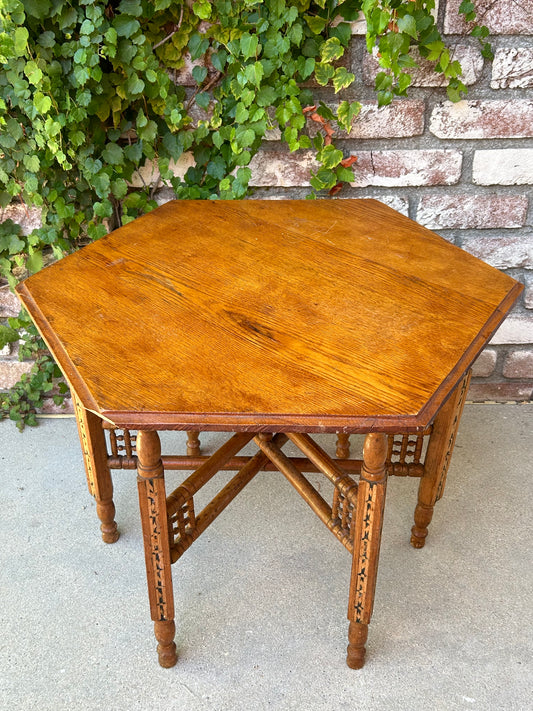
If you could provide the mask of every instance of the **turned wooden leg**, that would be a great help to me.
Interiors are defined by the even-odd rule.
[[[154,623],[154,630],[158,645],[159,664],[163,667],[173,667],[177,662],[176,646],[174,642],[175,629],[174,616],[174,605],[171,570],[171,564],[164,473],[161,457],[160,441],[157,431],[142,431],[138,433],[136,441],[138,461],[138,487],[146,566],[151,616]]]
[[[339,433],[337,434],[336,449],[336,458],[348,458],[350,453],[350,445],[349,434]]]
[[[357,504],[354,534],[354,547],[348,611],[349,627],[349,642],[347,650],[347,665],[355,670],[364,666],[365,654],[365,644],[372,613],[378,566],[387,477],[385,464],[387,451],[387,438],[385,434],[369,433],[365,440],[363,454],[363,463],[357,496]]]
[[[84,408],[75,394],[73,395],[79,436],[83,454],[87,480],[89,491],[96,501],[97,514],[101,522],[102,540],[107,543],[113,543],[118,540],[119,536],[115,519],[115,507],[113,501],[113,487],[111,473],[107,463],[107,450],[104,432],[101,419]]]
[[[200,447],[199,431],[187,431],[187,456],[199,456],[201,452]]]
[[[471,372],[469,371],[436,416],[429,442],[424,464],[424,473],[420,481],[418,493],[418,501],[414,515],[414,525],[411,531],[411,545],[416,548],[423,548],[428,532],[428,527],[432,519],[435,504],[442,496],[450,462],[470,380]]]

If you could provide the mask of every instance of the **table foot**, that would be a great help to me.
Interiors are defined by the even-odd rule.
[[[176,645],[174,641],[175,633],[175,624],[173,620],[162,620],[154,622],[154,632],[158,645],[157,649],[160,667],[168,668],[173,667],[177,661]]]
[[[456,436],[470,381],[471,371],[469,371],[456,387],[451,396],[436,416],[433,426],[424,463],[424,472],[419,485],[418,500],[414,515],[414,525],[411,530],[411,537],[410,542],[413,547],[419,549],[423,548],[428,534],[428,527],[432,519],[435,504],[443,495],[448,470],[455,443]]]
[[[387,479],[386,463],[387,447],[387,436],[379,433],[371,433],[366,436],[363,453],[363,464],[358,488],[356,514],[354,533],[352,570],[348,611],[348,617],[350,621],[347,663],[349,667],[356,669],[363,667],[365,654],[365,644],[373,608],[378,566]]]
[[[101,523],[102,540],[106,543],[113,543],[118,540],[119,534],[115,520],[115,507],[113,501],[113,487],[111,474],[107,460],[108,456],[104,432],[101,419],[83,407],[80,400],[74,395],[75,410],[79,436],[82,449],[89,492],[95,498],[97,514]]]
[[[359,669],[364,666],[366,650],[365,646],[368,634],[368,624],[360,623],[351,621],[349,625],[348,637],[349,643],[347,649],[347,653],[346,664],[352,669]]]
[[[102,533],[102,540],[106,543],[110,544],[116,542],[120,535],[117,529],[117,525],[114,519],[115,515],[115,507],[112,499],[102,500],[96,499],[96,509],[98,517],[101,522],[100,529]]]
[[[159,437],[157,431],[139,431],[137,438],[137,453],[138,489],[146,568],[151,617],[154,622],[154,631],[158,644],[159,663],[164,667],[172,667],[176,662],[176,648],[173,640],[175,632],[174,615],[174,607],[168,522],[165,487],[164,470],[161,460],[161,450]]]

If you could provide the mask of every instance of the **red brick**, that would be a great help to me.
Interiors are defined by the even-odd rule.
[[[527,276],[525,280],[524,300],[524,304],[527,309],[533,309],[533,278],[528,276]]]
[[[14,317],[18,315],[21,307],[20,303],[17,297],[9,290],[7,286],[0,286],[0,318]]]
[[[527,197],[519,195],[489,195],[440,194],[421,197],[417,213],[416,221],[431,229],[461,229],[476,228],[480,229],[497,228],[516,228],[524,225],[527,216],[528,204]]]
[[[21,226],[23,234],[26,235],[30,234],[34,229],[41,227],[41,209],[37,207],[29,207],[19,204],[12,204],[0,210],[0,223],[10,219]]]
[[[463,237],[462,247],[470,253],[495,267],[500,269],[515,268],[533,268],[533,236],[515,236],[489,237],[481,235]]]
[[[266,151],[261,149],[252,159],[250,165],[252,176],[249,185],[259,187],[276,187],[309,186],[310,170],[318,168],[313,151],[300,151],[291,153],[287,150]]]
[[[351,131],[348,135],[349,138],[360,139],[407,137],[421,135],[424,131],[424,123],[425,103],[421,100],[397,100],[386,106],[379,108],[377,101],[371,101],[361,102],[361,109],[358,115],[354,118]],[[318,133],[318,123],[308,117],[307,126],[309,135],[313,137]],[[340,138],[347,138],[346,132],[333,121],[334,136]],[[327,104],[335,112],[338,108],[338,104]],[[280,136],[278,130],[278,141]]]
[[[531,34],[533,26],[533,5],[530,0],[473,0],[477,11],[477,22],[482,25],[486,25],[492,34]],[[464,34],[470,25],[464,22],[463,15],[459,15],[458,10],[462,0],[448,0],[446,10],[444,26],[444,32],[448,34]]]
[[[424,124],[425,103],[421,100],[400,100],[392,102],[389,106],[378,108],[377,102],[363,102],[359,115],[354,120],[349,137],[359,139],[406,137],[423,134]]]
[[[457,183],[461,175],[462,155],[461,151],[435,149],[425,150],[358,151],[355,155],[359,158],[353,167],[355,178],[353,186],[364,187],[369,185],[395,187],[400,186],[445,185]]]
[[[460,139],[505,138],[533,137],[533,101],[525,100],[479,100],[477,101],[444,102],[434,107],[430,121],[430,131],[439,138]]]
[[[495,350],[491,349],[487,349],[482,352],[473,365],[472,374],[475,377],[489,377],[494,371],[497,358],[497,354]]]
[[[513,379],[533,379],[533,350],[517,350],[508,354],[504,362],[503,371],[504,376]]]
[[[463,73],[462,80],[465,85],[472,85],[480,78],[483,68],[484,61],[480,51],[476,48],[467,45],[459,44],[451,47],[452,59],[460,61]],[[439,73],[434,71],[435,63],[422,58],[416,50],[412,49],[410,53],[419,66],[408,70],[412,80],[411,86],[445,86],[450,82]],[[375,53],[371,55],[366,52],[363,59],[363,79],[366,84],[373,86],[378,72],[383,70],[380,66]]]
[[[490,85],[492,89],[513,88],[528,88],[533,87],[533,48],[529,47],[503,47],[496,50],[492,66],[492,79]]]
[[[500,149],[475,151],[473,163],[473,183],[480,185],[512,185],[533,184],[533,149]]]
[[[533,384],[506,381],[497,383],[487,382],[472,382],[468,392],[467,399],[476,402],[485,402],[489,401],[502,402],[518,401],[519,402],[529,401],[533,395]]]
[[[519,314],[513,314],[507,318],[499,328],[491,340],[491,344],[529,344],[533,343],[533,316],[530,314]]]
[[[0,390],[7,390],[14,386],[19,381],[22,374],[30,371],[33,364],[32,362],[8,361],[0,361]]]

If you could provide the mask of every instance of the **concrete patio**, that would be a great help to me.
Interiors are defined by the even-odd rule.
[[[366,667],[354,672],[345,666],[349,556],[279,474],[262,472],[173,568],[179,661],[172,670],[158,667],[148,605],[134,471],[114,474],[119,542],[107,546],[101,541],[94,503],[87,491],[74,419],[49,419],[20,435],[11,422],[0,422],[1,554],[0,709],[71,710],[262,711],[347,709],[380,711],[525,710],[531,708],[533,640],[532,615],[531,507],[533,482],[533,405],[470,405],[466,406],[444,498],[437,506],[426,548],[416,551],[408,545],[418,481],[392,478],[389,485],[374,617],[370,629]],[[182,434],[164,433],[166,449],[184,451]],[[211,450],[221,435],[203,435],[206,450]],[[183,476],[173,471],[167,477],[169,492]]]

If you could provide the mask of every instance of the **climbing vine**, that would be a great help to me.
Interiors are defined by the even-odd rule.
[[[453,60],[433,19],[434,0],[274,0],[260,1],[153,0],[1,0],[0,11],[0,205],[39,206],[43,225],[26,236],[10,219],[0,226],[0,275],[12,288],[21,278],[155,207],[155,194],[162,185],[171,186],[179,199],[240,199],[250,193],[251,161],[268,132],[277,131],[290,150],[313,149],[319,166],[310,176],[311,196],[334,194],[353,179],[351,163],[333,143],[338,131],[348,131],[361,106],[349,90],[355,78],[345,60],[353,23],[362,11],[367,23],[367,50],[376,54],[381,68],[375,82],[380,106],[406,94],[416,62],[413,47],[448,79],[448,96],[455,101],[465,92],[459,63]],[[54,392],[58,403],[63,397],[53,386],[58,372],[26,317],[22,316],[0,326],[0,347],[19,338],[20,327],[26,344],[20,354],[38,353],[33,372],[0,400],[0,414],[30,424],[44,392]],[[338,98],[332,106],[314,97],[330,85]],[[468,21],[475,18],[473,3],[464,0],[460,8]],[[489,54],[485,27],[472,30],[482,41],[484,54]],[[194,86],[182,86],[178,79],[185,70],[191,73]],[[176,169],[188,157],[186,173]]]

